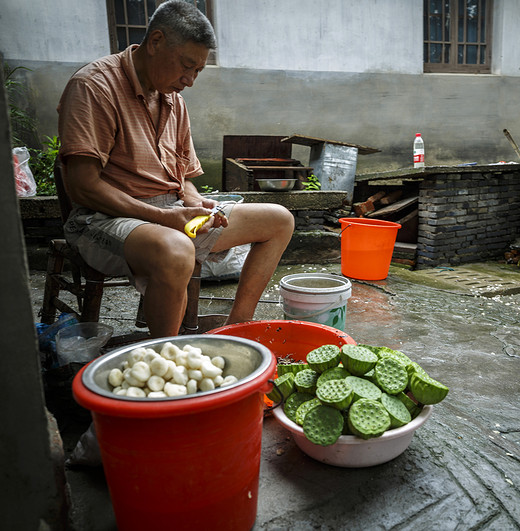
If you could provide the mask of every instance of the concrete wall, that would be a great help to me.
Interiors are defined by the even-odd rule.
[[[493,75],[422,74],[422,3],[415,0],[330,0],[324,3],[305,0],[245,0],[241,1],[215,0],[215,25],[219,41],[218,66],[208,66],[192,88],[184,92],[191,114],[194,140],[207,174],[200,182],[219,183],[222,136],[228,134],[265,134],[282,135],[296,133],[373,146],[382,149],[381,154],[358,157],[358,173],[404,167],[411,164],[412,141],[416,132],[422,132],[426,145],[427,165],[475,161],[484,163],[517,158],[501,131],[506,126],[517,141],[520,137],[520,97],[518,87],[520,72],[520,48],[515,45],[520,17],[520,4],[514,0],[495,0],[493,35]],[[37,19],[23,16],[28,0],[5,0],[8,6],[0,19],[0,49],[9,63],[27,65],[32,71],[19,71],[32,92],[26,104],[37,117],[41,135],[52,135],[57,133],[56,105],[67,79],[81,64],[109,52],[105,3],[94,0],[63,0],[52,7],[52,16],[46,14],[50,9],[46,0],[31,0],[31,13],[42,13]],[[309,149],[298,147],[292,155],[306,163]],[[15,23],[22,26],[14,31]]]

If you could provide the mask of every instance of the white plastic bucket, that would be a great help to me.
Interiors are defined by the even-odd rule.
[[[323,273],[303,273],[284,276],[280,282],[280,294],[285,320],[301,320],[330,326],[343,331],[345,330],[347,302],[351,295],[351,284],[349,280],[340,276]]]

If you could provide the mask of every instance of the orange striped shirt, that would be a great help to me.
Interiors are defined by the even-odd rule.
[[[158,128],[155,127],[133,64],[132,54],[135,44],[122,52],[98,60],[80,69],[68,82],[58,106],[59,119],[60,155],[63,159],[73,154],[98,158],[102,165],[101,177],[112,185],[134,197],[146,198],[176,191],[182,198],[185,178],[191,178],[203,173],[193,145],[187,109],[183,97],[176,93],[160,96],[161,104]]]

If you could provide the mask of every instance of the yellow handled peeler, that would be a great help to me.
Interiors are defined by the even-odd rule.
[[[212,209],[211,214],[207,215],[200,216],[196,216],[185,225],[184,229],[187,235],[191,238],[195,238],[199,229],[213,216],[216,215],[225,216],[224,211],[222,207],[217,205]]]

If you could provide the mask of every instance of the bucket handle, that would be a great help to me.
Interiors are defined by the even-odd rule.
[[[302,317],[309,318],[316,317],[325,313],[334,307],[340,307],[336,305],[339,302],[343,302],[343,299],[340,298],[339,301],[333,301],[329,306],[318,311],[313,313],[309,314],[302,315],[292,314],[283,309],[282,300],[279,296],[279,306],[283,311],[286,315],[292,319],[301,320]],[[346,300],[348,301],[348,297]]]
[[[343,232],[343,231],[352,226],[352,224],[350,223],[347,225],[342,229],[341,230],[339,234],[338,233],[338,238],[341,238],[341,236]]]
[[[280,402],[276,403],[273,402],[273,405],[269,406],[266,405],[264,408],[264,415],[268,414],[278,407],[284,404],[284,399],[283,395],[275,381],[271,379],[268,379],[267,382],[273,385],[273,386],[278,392],[281,397],[282,397]]]

